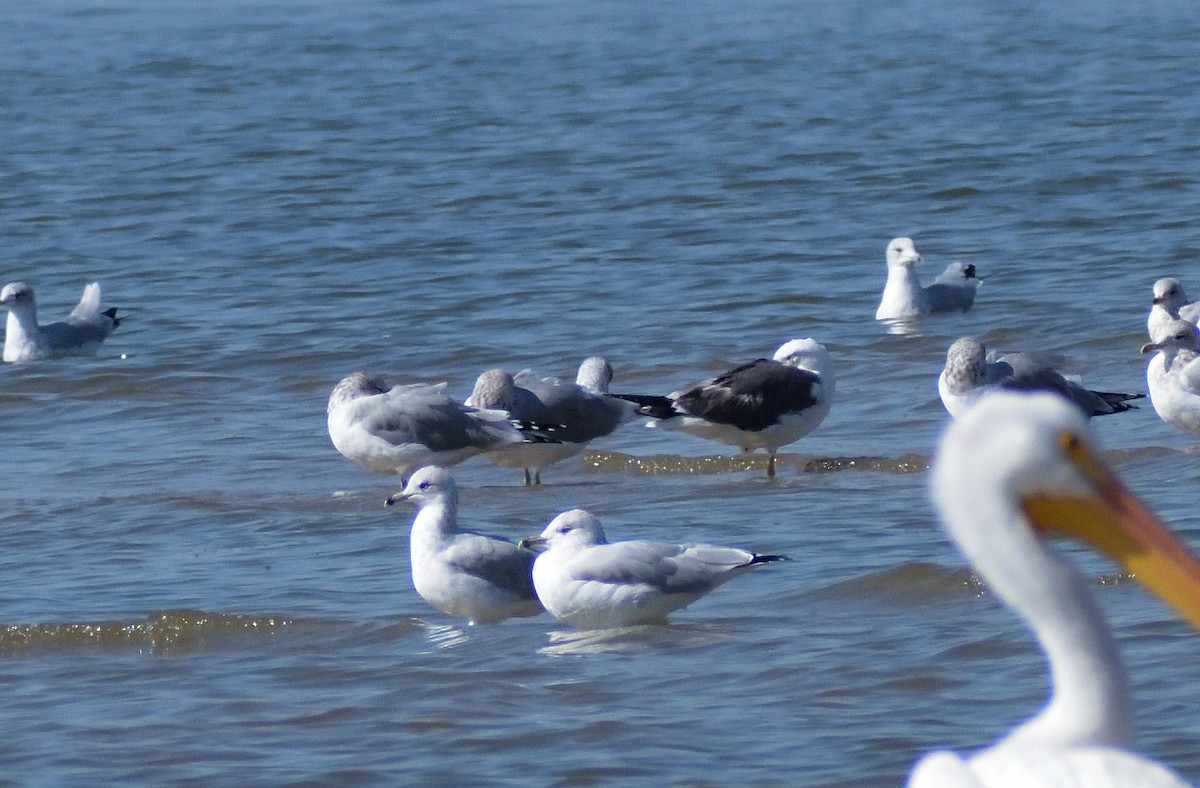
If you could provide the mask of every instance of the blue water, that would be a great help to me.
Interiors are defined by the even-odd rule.
[[[7,9],[0,31],[0,224],[6,278],[34,285],[45,321],[65,314],[90,280],[128,317],[95,358],[0,368],[4,488],[0,495],[0,775],[20,784],[557,783],[896,785],[923,751],[983,747],[1034,711],[1045,696],[1044,664],[1019,622],[973,582],[928,505],[926,465],[946,420],[934,386],[948,344],[970,332],[995,349],[1053,351],[1089,385],[1143,390],[1145,323],[1153,280],[1173,274],[1200,292],[1195,69],[1200,23],[1190,2],[1013,3],[990,9],[933,0],[886,4],[526,2],[140,4],[54,1]],[[407,511],[381,507],[398,482],[366,473],[334,452],[325,432],[325,398],[342,375],[365,368],[405,381],[446,381],[463,398],[480,370],[496,366],[570,376],[583,356],[603,353],[616,367],[616,390],[666,392],[801,336],[825,342],[838,364],[838,399],[824,426],[783,454],[777,480],[718,445],[630,425],[527,490],[516,473],[474,459],[457,468],[465,524],[520,538],[572,505],[595,511],[613,538],[653,537],[744,545],[794,558],[728,585],[659,628],[617,640],[580,637],[544,617],[471,630],[425,606],[407,577]],[[1142,750],[1200,781],[1197,635],[1108,564],[1073,549],[1115,628],[1134,686]],[[1199,549],[1196,442],[1143,408],[1093,425],[1128,483]],[[871,319],[884,281],[883,248],[894,235],[915,237],[928,279],[954,259],[975,263],[986,280],[974,311],[922,321],[914,334],[892,335]]]

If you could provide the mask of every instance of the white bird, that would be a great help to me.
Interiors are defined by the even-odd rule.
[[[1196,326],[1186,320],[1180,319],[1168,322],[1161,332],[1162,340],[1142,345],[1143,354],[1156,353],[1147,366],[1147,382],[1153,407],[1162,420],[1182,430],[1200,434],[1200,360],[1200,335]]]
[[[611,396],[607,389],[613,375],[611,365],[604,359],[594,355],[581,362],[575,383],[565,383],[553,377],[542,378],[531,370],[524,370],[515,377],[500,369],[487,370],[480,375],[466,404],[474,407],[503,409],[522,421],[554,426],[555,443],[532,443],[502,447],[487,454],[489,460],[499,465],[524,469],[526,484],[541,484],[540,472],[548,466],[581,453],[590,441],[610,434],[623,423],[637,415],[636,407],[630,402]]]
[[[382,378],[356,371],[339,382],[330,395],[327,411],[327,426],[332,443],[341,454],[369,471],[406,477],[414,469],[424,465],[451,466],[483,452],[504,445],[551,439],[539,426],[513,423],[506,411],[471,408],[457,402],[444,393],[445,383],[400,385],[389,388]]]
[[[419,509],[412,523],[410,537],[410,560],[413,585],[420,596],[440,612],[468,619],[470,624],[499,622],[507,618],[535,616],[543,611],[532,585],[531,572],[535,554],[507,540],[460,529],[457,524],[458,493],[453,477],[443,468],[430,466],[417,470],[409,480],[403,492],[386,500],[389,506],[398,498],[416,503]]]
[[[32,288],[22,281],[6,284],[0,292],[0,303],[8,308],[3,356],[4,362],[23,362],[72,355],[94,355],[101,344],[120,323],[116,307],[101,311],[101,289],[99,284],[94,282],[87,285],[78,304],[65,321],[41,325],[37,322],[37,306]]]
[[[1141,583],[1173,607],[1195,627],[1200,627],[1200,563],[1126,488],[1100,458],[1089,437],[1085,417],[1061,398],[1040,393],[991,392],[946,429],[932,471],[932,494],[947,531],[990,590],[1028,624],[1049,662],[1052,691],[1047,707],[996,744],[966,759],[944,750],[920,759],[909,781],[910,788],[973,788],[1075,786],[1093,788],[1185,786],[1170,770],[1132,752],[1134,710],[1116,644],[1085,581],[1044,540],[1054,532],[1086,540],[1118,562]]]
[[[886,258],[888,275],[879,306],[875,316],[877,320],[891,320],[938,312],[968,311],[972,306],[981,281],[976,275],[975,266],[952,263],[930,286],[922,287],[914,267],[923,260],[910,237],[894,238],[887,246]]]
[[[1188,302],[1188,297],[1178,279],[1172,277],[1160,278],[1154,283],[1152,304],[1147,321],[1147,329],[1152,342],[1159,342],[1166,338],[1167,325],[1173,320],[1182,319],[1193,324],[1200,322],[1200,302]]]
[[[742,549],[701,544],[674,544],[646,541],[608,542],[598,519],[580,508],[558,514],[539,536],[522,540],[521,545],[541,551],[534,562],[533,580],[538,596],[547,611],[564,623],[584,630],[664,623],[669,613],[688,605],[728,581],[758,565],[786,559],[778,555],[759,555]]]
[[[938,379],[938,390],[942,403],[951,416],[957,418],[984,392],[994,388],[1030,391],[1047,391],[1058,394],[1075,404],[1088,417],[1118,413],[1137,408],[1129,401],[1144,398],[1145,394],[1092,391],[1063,377],[1044,359],[1029,353],[1005,354],[989,361],[985,346],[974,337],[962,337],[949,346],[945,365]]]
[[[640,404],[640,413],[653,418],[646,426],[678,430],[702,438],[740,447],[747,452],[763,448],[769,453],[768,476],[774,477],[778,449],[796,441],[815,430],[828,414],[834,397],[836,383],[832,360],[826,348],[811,338],[792,339],[780,347],[771,360],[761,358],[667,396],[619,394],[615,396]]]

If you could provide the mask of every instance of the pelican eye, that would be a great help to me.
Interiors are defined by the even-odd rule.
[[[1072,432],[1062,432],[1058,438],[1058,442],[1063,451],[1068,455],[1076,455],[1082,450],[1082,442],[1080,436]]]

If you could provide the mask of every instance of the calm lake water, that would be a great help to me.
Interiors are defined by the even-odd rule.
[[[534,783],[897,785],[927,749],[983,747],[1036,710],[1047,692],[1041,656],[1020,623],[972,580],[928,504],[926,466],[946,418],[934,386],[948,344],[970,332],[996,349],[1053,351],[1089,385],[1144,391],[1145,319],[1153,280],[1174,273],[1200,293],[1198,18],[1192,2],[1018,2],[987,10],[953,2],[611,2],[139,3],[53,0],[8,8],[0,33],[0,223],[6,278],[34,285],[45,321],[65,314],[92,279],[128,317],[95,358],[0,368],[4,488],[0,526],[0,776],[18,784]],[[474,459],[457,468],[463,524],[520,538],[572,505],[596,512],[612,537],[710,541],[790,554],[794,560],[733,582],[660,627],[614,637],[567,632],[546,616],[475,629],[430,610],[411,588],[406,550],[411,509],[381,506],[398,481],[366,473],[336,454],[325,432],[325,398],[342,375],[364,368],[404,381],[446,381],[459,397],[492,365],[569,376],[583,356],[603,353],[616,367],[616,390],[665,392],[805,335],[826,343],[838,364],[838,398],[824,426],[783,454],[778,479],[723,447],[630,424],[529,490],[515,473]],[[1142,750],[1200,781],[1200,637],[1107,563],[1069,547],[1095,583],[1134,682]],[[1163,424],[1148,407],[1093,424],[1123,476],[1198,549],[1196,440]],[[928,280],[954,259],[975,263],[986,280],[975,308],[893,336],[872,319],[884,279],[883,248],[894,235],[915,237]]]

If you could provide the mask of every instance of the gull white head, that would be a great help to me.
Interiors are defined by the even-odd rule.
[[[457,500],[457,488],[453,476],[446,469],[436,466],[426,466],[413,473],[400,496],[404,500],[411,501],[421,508],[435,504],[454,504]]]
[[[830,396],[834,394],[835,378],[832,358],[825,347],[811,338],[799,338],[790,340],[777,349],[773,356],[774,360],[783,364],[810,371],[820,376],[822,384],[827,388]]]
[[[7,306],[10,310],[24,312],[36,310],[36,303],[32,287],[23,282],[15,282],[5,285],[0,292],[0,304]]]
[[[913,239],[906,237],[898,237],[889,242],[886,253],[886,262],[889,267],[905,267],[912,268],[923,260],[917,251]]]
[[[607,540],[600,522],[595,516],[582,509],[572,509],[557,515],[547,526],[539,536],[523,540],[522,545],[531,549],[540,550],[544,549],[577,550],[596,545],[606,544]]]
[[[1187,297],[1179,280],[1172,277],[1165,277],[1156,281],[1153,286],[1153,297],[1152,304],[1162,306],[1173,316],[1177,315],[1180,307],[1188,302]]]
[[[599,356],[592,356],[585,359],[580,365],[575,382],[579,386],[595,393],[604,394],[609,393],[609,387],[614,375],[612,367],[607,360]]]
[[[471,394],[464,403],[470,407],[490,409],[512,410],[514,405],[515,391],[515,384],[513,376],[503,369],[492,369],[479,374]]]
[[[1157,352],[1172,356],[1181,351],[1189,351],[1200,355],[1200,329],[1195,325],[1185,320],[1175,319],[1165,324],[1162,333],[1162,339],[1158,341],[1144,344],[1141,349],[1142,354],[1149,354]]]

